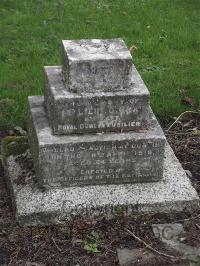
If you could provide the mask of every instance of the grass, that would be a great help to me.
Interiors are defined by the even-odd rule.
[[[109,38],[122,37],[129,48],[133,44],[139,48],[133,55],[133,60],[149,89],[151,94],[151,101],[153,109],[160,119],[165,120],[172,116],[177,115],[189,107],[182,104],[181,99],[185,97],[192,97],[196,103],[196,109],[200,104],[199,70],[200,56],[200,4],[199,0],[68,0],[17,0],[0,0],[0,7],[0,131],[17,125],[26,126],[27,95],[43,94],[43,65],[60,65],[60,44],[62,39],[101,38]]]

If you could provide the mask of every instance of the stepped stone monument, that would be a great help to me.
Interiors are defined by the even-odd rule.
[[[122,39],[103,40],[93,39],[91,40],[62,41],[62,66],[49,66],[44,68],[45,78],[45,85],[44,96],[32,96],[28,98],[29,106],[28,123],[29,141],[35,172],[26,184],[16,186],[16,172],[11,171],[11,161],[7,161],[10,183],[16,208],[16,215],[19,220],[29,224],[59,222],[71,219],[77,216],[87,219],[98,218],[102,216],[112,217],[117,213],[129,214],[151,212],[181,211],[185,208],[189,209],[197,207],[199,200],[197,194],[168,144],[164,134],[149,105],[149,92],[133,64],[131,55]]]

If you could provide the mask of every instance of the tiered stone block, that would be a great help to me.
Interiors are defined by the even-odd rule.
[[[33,159],[35,171],[30,173],[30,169],[20,164],[17,157],[11,156],[5,159],[8,186],[12,195],[18,221],[27,225],[58,223],[78,217],[85,219],[111,218],[120,213],[125,215],[188,210],[199,208],[199,198],[180,164],[166,141],[165,137],[149,105],[149,93],[140,76],[132,63],[131,56],[123,41],[119,39],[112,40],[96,40],[62,41],[63,66],[45,67],[45,95],[29,97],[29,112],[28,123],[30,148]],[[28,176],[23,183],[19,182],[23,170]],[[28,156],[28,151],[23,156]]]
[[[145,214],[179,212],[191,212],[199,209],[199,198],[197,193],[191,183],[184,170],[178,161],[169,145],[167,143],[165,151],[164,168],[163,179],[156,182],[140,183],[103,185],[66,187],[58,188],[53,188],[44,190],[39,188],[34,180],[34,174],[30,175],[30,169],[20,168],[19,159],[12,156],[7,159],[7,173],[9,177],[8,186],[11,187],[11,195],[13,195],[13,202],[16,212],[15,216],[20,224],[27,225],[45,225],[59,223],[57,224],[65,223],[76,218],[92,221],[104,218],[109,219],[114,218],[119,215],[130,216]],[[27,173],[27,179],[24,184],[20,182],[22,171]]]
[[[159,180],[163,174],[163,166],[165,142],[165,137],[153,114],[150,114],[148,129],[142,132],[136,132],[97,134],[74,135],[60,136],[52,135],[50,127],[45,112],[43,98],[39,96],[29,97],[29,107],[30,113],[29,122],[29,133],[31,140],[31,145],[35,163],[37,176],[39,176],[39,182],[42,187],[54,187],[72,186],[89,185],[143,182],[150,182]]]
[[[131,56],[123,41],[119,39],[112,40],[97,40],[63,41],[63,66],[45,67],[45,91],[44,100],[40,97],[29,97],[29,127],[30,143],[34,159],[36,172],[40,186],[48,188],[54,187],[111,184],[142,182],[151,182],[160,180],[163,175],[163,167],[165,143],[165,137],[149,106],[149,93],[139,74],[132,63]]]
[[[93,93],[98,91],[105,92],[112,91],[110,92],[125,90],[130,84],[130,77],[132,65],[132,57],[123,40],[119,39],[113,39],[105,40],[94,39],[90,40],[78,40],[74,41],[70,40],[63,40],[62,45],[63,76],[67,87],[72,91],[80,93],[87,93],[85,92]]]
[[[134,66],[132,66],[132,73],[131,78],[135,82],[129,88],[129,90],[104,92],[84,93],[73,93],[65,88],[62,78],[62,67],[58,66],[51,67],[45,67],[45,105],[47,112],[49,121],[54,134],[90,133],[105,132],[122,132],[143,129],[147,129],[149,106],[149,93],[144,83]]]

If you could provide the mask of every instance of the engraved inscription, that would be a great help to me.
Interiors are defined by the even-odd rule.
[[[109,129],[120,130],[121,128],[126,129],[136,128],[140,128],[144,127],[145,119],[146,108],[146,104],[142,103],[139,99],[133,98],[130,99],[125,97],[125,98],[114,97],[106,99],[108,98],[103,99],[97,98],[78,100],[67,101],[63,102],[61,106],[58,106],[58,120],[57,125],[58,131],[64,132],[83,131],[96,131]]]
[[[102,128],[100,129],[111,128],[118,128],[135,127],[140,127],[141,125],[141,121],[122,122],[112,121],[109,122],[105,121],[101,121],[97,124],[98,123],[82,123],[78,125],[78,126],[74,124],[58,125],[58,129],[60,130],[61,129],[67,131],[81,129],[95,129]]]
[[[41,159],[50,164],[54,163],[55,167],[45,167],[46,171],[51,170],[48,175],[51,180],[49,182],[59,182],[83,184],[88,183],[98,183],[111,182],[119,180],[122,180],[126,182],[146,181],[149,177],[155,179],[159,178],[161,169],[160,156],[164,144],[160,140],[154,141],[146,141],[142,140],[137,142],[130,141],[101,143],[84,143],[77,145],[76,143],[67,145],[60,145],[49,147],[45,147],[41,149]]]
[[[135,212],[139,210],[137,205],[132,205],[128,202],[124,202],[126,203],[122,205],[115,205],[95,206],[91,203],[88,205],[82,204],[78,204],[74,207],[70,206],[74,203],[69,200],[65,200],[61,206],[60,211],[60,220],[64,219],[66,220],[71,217],[77,216],[86,217],[94,217],[92,218],[98,217],[104,215],[111,218],[114,215],[119,214],[130,215]]]
[[[66,102],[62,103],[62,113],[61,111],[62,118],[66,118],[68,116],[77,115],[77,117],[81,117],[97,115],[100,116],[100,115],[104,116],[106,114],[105,113],[110,116],[122,116],[127,115],[136,114],[140,112],[142,108],[142,106],[136,106],[138,99],[130,99],[126,100],[115,98],[107,100],[96,100],[96,102],[91,103],[88,98],[88,100],[83,100],[83,102],[73,102],[75,101]]]

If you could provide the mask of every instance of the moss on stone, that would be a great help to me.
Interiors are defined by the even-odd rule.
[[[27,150],[28,146],[28,137],[26,136],[8,136],[2,139],[2,154],[4,158],[5,158],[11,155],[17,155],[21,154]]]

